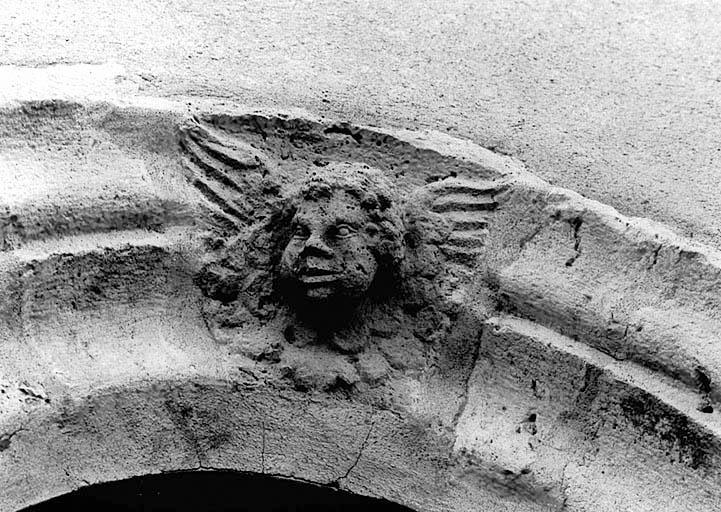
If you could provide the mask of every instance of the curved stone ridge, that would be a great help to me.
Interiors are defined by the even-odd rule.
[[[230,469],[290,477],[389,499],[420,510],[619,510],[713,509],[718,502],[721,375],[717,334],[721,331],[721,255],[643,219],[628,218],[606,206],[537,180],[514,160],[444,134],[382,129],[285,114],[214,111],[189,118],[181,108],[45,101],[8,106],[3,110],[0,209],[0,276],[5,292],[0,303],[0,469],[2,510],[16,510],[83,485],[149,473],[190,469]],[[324,332],[293,308],[274,281],[279,249],[287,246],[295,208],[288,211],[288,200],[314,174],[380,172],[404,207],[405,251],[399,288],[390,297],[355,297],[347,327]]]

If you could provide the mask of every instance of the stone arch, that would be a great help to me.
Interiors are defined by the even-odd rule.
[[[194,471],[153,475],[89,486],[29,508],[23,512],[55,512],[63,510],[73,510],[77,512],[93,512],[99,510],[110,512],[147,512],[172,510],[176,512],[195,512],[199,510],[218,512],[228,512],[242,510],[250,512],[312,511],[345,512],[372,510],[379,512],[409,512],[407,508],[386,501],[355,495],[339,490],[292,480],[247,473],[211,471]]]
[[[622,507],[677,510],[714,507],[719,486],[721,365],[715,332],[721,332],[721,255],[646,220],[625,217],[613,209],[536,179],[514,160],[442,134],[387,130],[277,113],[210,113],[189,119],[179,105],[126,106],[49,101],[9,109],[6,117],[31,134],[42,133],[40,145],[61,156],[48,163],[31,149],[14,147],[10,154],[27,172],[15,175],[0,213],[0,278],[5,292],[0,299],[0,508],[13,511],[85,485],[162,472],[211,469],[258,473],[328,485],[427,511],[513,508],[517,510],[614,510]],[[401,367],[380,394],[372,389],[373,367],[322,347],[296,347],[275,324],[264,330],[247,317],[228,317],[236,330],[217,329],[203,306],[228,306],[198,288],[198,270],[227,238],[219,221],[216,238],[200,241],[209,221],[247,214],[234,206],[228,186],[219,168],[261,176],[279,167],[289,181],[298,168],[345,160],[374,166],[396,181],[399,190],[437,226],[433,264],[415,269],[420,276],[445,263],[451,266],[445,304],[455,315],[441,337],[417,335],[448,350],[458,364]],[[313,387],[280,365],[279,345],[320,376],[328,367],[332,378]],[[48,185],[51,194],[28,187],[28,176]],[[256,181],[272,195],[281,184]],[[426,309],[408,308],[423,322]]]
[[[89,485],[146,475],[188,471],[231,471],[285,478],[387,500],[419,510],[441,510],[458,507],[464,498],[453,485],[449,455],[451,438],[394,413],[336,398],[312,397],[290,390],[267,388],[246,383],[213,380],[196,376],[183,381],[139,382],[119,388],[111,388],[45,408],[6,439],[1,476],[6,485],[4,509],[18,510]]]

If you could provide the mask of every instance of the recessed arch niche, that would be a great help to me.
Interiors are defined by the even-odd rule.
[[[408,508],[383,500],[361,496],[335,489],[292,480],[255,474],[224,471],[195,471],[147,475],[124,480],[92,485],[27,508],[22,512],[56,512],[70,510],[77,512],[88,512],[101,510],[107,512],[335,512],[358,512],[368,510],[379,512],[412,512]]]

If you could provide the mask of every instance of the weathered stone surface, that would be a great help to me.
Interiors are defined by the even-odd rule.
[[[340,2],[292,0],[249,0],[233,5],[190,0],[169,4],[163,0],[121,4],[84,1],[53,3],[42,0],[5,0],[0,18],[0,65],[29,70],[20,83],[24,92],[46,88],[48,83],[89,84],[98,98],[98,75],[85,72],[71,80],[57,73],[58,67],[112,62],[125,67],[124,87],[132,86],[138,93],[195,105],[199,98],[213,98],[220,103],[282,108],[296,106],[333,118],[374,125],[445,131],[523,160],[538,176],[633,215],[664,222],[682,234],[719,248],[721,229],[718,171],[721,161],[721,86],[720,67],[721,4],[702,0],[675,2],[601,0],[597,1],[453,0]],[[0,83],[11,72],[0,68]],[[43,78],[48,70],[54,79]]]
[[[720,363],[715,335],[721,321],[721,254],[644,219],[627,218],[611,208],[533,177],[518,161],[441,133],[382,129],[320,119],[307,114],[232,110],[215,105],[190,113],[181,105],[147,100],[94,100],[18,100],[3,107],[0,209],[1,346],[0,355],[0,508],[13,511],[88,484],[151,473],[195,469],[257,472],[302,480],[396,501],[417,510],[660,510],[713,509],[718,502]]]

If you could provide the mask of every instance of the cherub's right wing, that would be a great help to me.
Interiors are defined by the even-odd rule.
[[[256,221],[259,213],[265,210],[264,200],[273,195],[273,191],[269,191],[269,182],[266,178],[268,171],[268,161],[262,153],[239,139],[232,137],[209,125],[198,121],[193,121],[182,127],[180,142],[183,152],[184,163],[191,172],[190,182],[206,198],[206,207],[210,210],[213,221],[227,232],[236,234]]]

